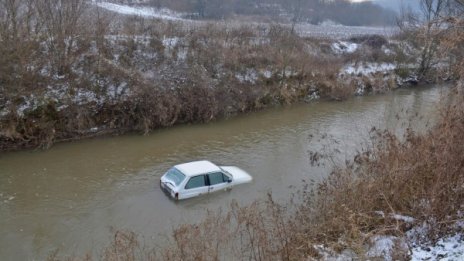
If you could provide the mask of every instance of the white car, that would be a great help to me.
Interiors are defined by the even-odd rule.
[[[168,195],[177,200],[185,199],[226,189],[239,184],[251,182],[252,178],[249,174],[237,167],[231,166],[218,166],[208,161],[195,161],[174,166],[163,175],[160,180],[160,186]]]

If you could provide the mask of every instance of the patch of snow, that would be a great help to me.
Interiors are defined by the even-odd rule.
[[[128,97],[129,95],[128,88],[128,84],[125,82],[124,82],[117,86],[111,85],[107,88],[106,93],[107,96],[112,99],[117,99],[121,97]]]
[[[360,86],[356,89],[355,94],[357,96],[363,96],[365,93],[365,88],[364,86]]]
[[[95,102],[98,103],[99,101],[97,97],[96,93],[88,90],[79,90],[75,93],[77,94],[72,98],[73,102],[79,105],[83,105],[91,102]]]
[[[167,48],[171,48],[175,47],[178,43],[180,39],[179,37],[175,37],[171,38],[164,38],[162,42],[164,47]]]
[[[429,233],[430,229],[430,224],[426,222],[421,223],[423,224],[418,224],[408,231],[406,233],[407,240],[412,243],[413,248],[414,247],[422,242],[426,241],[427,239],[427,234]]]
[[[287,68],[279,73],[278,74],[279,77],[290,77],[297,76],[298,74],[298,72],[289,67],[287,67]]]
[[[258,75],[255,69],[247,69],[245,73],[241,74],[238,73],[234,76],[240,81],[238,82],[243,83],[247,82],[250,83],[255,84],[258,79]]]
[[[187,59],[188,53],[188,49],[186,48],[181,48],[177,53],[177,59],[181,61],[185,61]]]
[[[396,69],[396,65],[391,63],[366,63],[366,64],[355,66],[357,65],[348,65],[343,68],[342,68],[341,72],[342,74],[357,75],[365,75],[365,76],[376,73],[380,72],[387,73]]]
[[[390,217],[395,220],[402,221],[408,223],[412,223],[416,220],[412,217],[406,216],[405,215],[395,214],[390,214]],[[382,211],[374,211],[374,213],[382,217],[383,218],[385,218],[385,213]]]
[[[419,80],[417,75],[410,75],[412,76],[408,76],[405,80],[404,78],[403,83],[407,83],[415,85],[416,84],[418,84]]]
[[[401,221],[408,223],[412,223],[416,220],[412,217],[396,214],[392,214],[391,217],[396,220]]]
[[[316,100],[320,99],[320,96],[318,92],[314,92],[310,94],[307,98],[307,100],[312,101],[312,100]]]
[[[389,55],[394,55],[395,53],[394,51],[384,46],[382,46],[382,52],[383,50],[384,54]]]
[[[268,70],[266,70],[262,72],[263,76],[267,79],[270,79],[271,78],[273,74],[272,71]]]
[[[381,35],[389,37],[397,33],[399,28],[395,27],[377,27],[357,26],[331,25],[329,21],[329,23],[323,23],[319,25],[315,25],[307,23],[300,23],[296,26],[296,30],[300,36],[305,37],[312,37],[326,39],[346,39],[354,36],[371,35]]]
[[[48,85],[47,90],[44,96],[47,99],[53,100],[56,102],[61,101],[67,97],[69,90],[69,89],[68,85],[54,85],[53,87]]]
[[[328,19],[327,19],[322,22],[317,25],[321,26],[344,26],[332,20]]]
[[[337,54],[354,53],[359,47],[359,45],[355,43],[352,43],[344,41],[340,41],[333,43],[331,46],[333,52]]]
[[[0,118],[2,118],[8,115],[9,115],[10,111],[9,110],[5,108],[5,109],[0,110]]]
[[[398,47],[400,48],[405,55],[413,57],[414,56],[418,54],[418,50],[409,43],[410,42],[404,41],[400,41],[402,42],[397,42]]]
[[[168,20],[182,20],[181,15],[171,10],[163,8],[159,9],[147,7],[121,5],[102,1],[96,2],[98,1],[93,0],[94,5],[98,6],[109,11],[115,12],[120,14],[127,15],[141,16],[142,17],[159,19]]]
[[[383,211],[374,211],[375,214],[377,214],[383,218],[385,217],[385,215]]]
[[[68,105],[61,105],[57,107],[57,111],[61,111],[68,108],[70,106]]]
[[[383,260],[389,261],[393,260],[392,259],[391,255],[393,249],[395,245],[395,241],[399,239],[398,238],[393,236],[376,236],[371,239],[372,245],[368,251],[367,254],[368,257],[381,257],[385,259]]]
[[[55,74],[52,78],[56,80],[61,80],[65,79],[66,76],[65,75],[61,75]]]
[[[453,236],[445,237],[439,240],[436,244],[427,246],[419,246],[412,248],[412,255],[411,260],[414,261],[437,260],[446,261],[455,261],[464,260],[464,234],[460,233]]]
[[[321,257],[320,261],[321,260],[328,261],[340,261],[353,260],[357,260],[357,256],[353,251],[349,250],[345,250],[340,253],[337,253],[331,249],[322,245],[314,245],[313,247],[318,253]]]
[[[23,117],[25,112],[29,110],[35,110],[39,105],[39,103],[36,97],[32,94],[29,96],[23,96],[24,102],[21,104],[19,106],[16,111],[18,116]]]
[[[259,46],[263,45],[270,44],[271,40],[269,38],[265,37],[253,37],[249,38],[249,43],[250,45]]]

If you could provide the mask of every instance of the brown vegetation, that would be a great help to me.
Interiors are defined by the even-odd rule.
[[[400,48],[394,50],[397,54],[393,56],[385,54],[382,48],[388,41],[379,36],[353,38],[352,41],[363,43],[363,47],[353,54],[335,55],[327,41],[300,37],[288,28],[277,25],[240,26],[225,24],[205,24],[197,27],[133,17],[114,21],[110,14],[83,1],[70,1],[46,0],[40,1],[18,0],[5,0],[0,3],[0,113],[0,151],[32,147],[48,148],[55,142],[112,133],[116,134],[131,131],[146,133],[154,129],[181,123],[204,122],[280,104],[288,104],[304,100],[310,95],[337,100],[342,100],[353,95],[359,87],[374,92],[383,92],[396,87],[395,77],[378,74],[373,77],[353,76],[348,79],[339,77],[341,67],[346,63],[371,62],[411,62]],[[449,59],[454,68],[459,68],[457,55],[463,51],[456,45]],[[406,78],[411,72],[406,65],[399,73]],[[461,23],[456,19],[448,23]]]
[[[114,21],[108,13],[89,4],[85,1],[66,1],[59,5],[57,0],[38,1],[18,0],[1,1],[0,22],[0,53],[4,58],[0,63],[0,151],[30,147],[48,148],[55,142],[107,134],[134,131],[145,133],[156,128],[171,126],[180,123],[206,122],[240,113],[282,104],[288,104],[304,100],[310,93],[316,93],[320,96],[339,100],[352,96],[357,87],[352,84],[341,83],[337,77],[345,58],[334,55],[320,40],[300,38],[287,28],[278,25],[262,26],[244,26],[208,24],[197,27],[187,27],[182,24],[150,20],[134,17]]]
[[[419,61],[419,65],[417,69],[417,76],[421,79],[426,79],[435,76],[434,71],[442,71],[445,63],[450,66],[449,71],[454,65],[454,61],[460,59],[455,56],[461,56],[463,52],[456,52],[456,48],[451,49],[443,49],[449,42],[449,37],[453,38],[452,42],[456,43],[457,35],[462,34],[462,29],[458,28],[464,15],[464,3],[460,0],[420,0],[420,13],[404,13],[402,18],[399,23],[401,29],[404,37],[409,38],[409,42],[416,45],[420,48]]]

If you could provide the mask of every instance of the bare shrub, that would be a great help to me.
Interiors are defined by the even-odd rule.
[[[265,202],[257,202],[245,207],[241,207],[236,203],[231,203],[231,210],[225,214],[221,212],[215,213],[209,213],[205,221],[194,225],[183,225],[173,231],[173,237],[175,244],[163,250],[162,256],[167,260],[220,260],[233,258],[241,260],[293,260],[295,257],[291,251],[290,245],[292,234],[287,222],[288,214],[286,208],[273,201],[271,194]]]
[[[381,49],[384,45],[388,44],[388,40],[383,36],[379,35],[365,35],[363,36],[358,36],[352,37],[351,36],[350,41],[355,43],[362,44],[366,45],[374,49]]]
[[[430,230],[430,239],[448,232],[450,222],[456,220],[464,195],[464,191],[460,186],[464,181],[464,170],[462,154],[462,146],[457,146],[464,138],[462,132],[464,127],[462,93],[460,97],[444,111],[440,123],[424,136],[417,135],[409,131],[404,142],[388,132],[373,130],[375,148],[364,152],[356,157],[355,163],[335,170],[327,180],[320,185],[317,199],[300,212],[302,220],[309,216],[308,211],[316,210],[313,217],[306,219],[309,227],[316,228],[311,225],[315,222],[321,230],[313,234],[316,238],[321,237],[325,240],[335,242],[342,237],[346,243],[352,241],[362,245],[365,236],[360,235],[379,234],[387,234],[400,235],[407,229],[390,216],[398,213],[416,218],[416,223],[432,222],[434,228]],[[377,211],[382,211],[385,215],[379,216]]]
[[[400,28],[403,32],[403,36],[408,37],[410,42],[419,46],[420,50],[419,63],[419,67],[417,71],[419,78],[424,78],[433,72],[432,71],[439,63],[449,58],[456,58],[456,53],[452,53],[450,48],[446,43],[441,41],[446,38],[449,39],[457,39],[462,33],[462,28],[456,27],[460,22],[464,13],[463,8],[464,4],[459,0],[421,0],[419,3],[421,8],[419,14],[407,13],[403,13],[399,23]],[[452,32],[455,34],[450,34]]]
[[[324,96],[336,101],[341,101],[347,99],[347,98],[352,96],[356,88],[354,81],[344,81],[332,80],[328,79],[330,80],[324,80],[317,83],[318,88],[319,88]]]
[[[363,78],[365,86],[373,93],[385,93],[397,87],[396,79],[394,75],[385,75],[382,73],[378,73],[370,77],[365,77]]]

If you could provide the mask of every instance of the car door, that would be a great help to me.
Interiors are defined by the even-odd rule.
[[[210,193],[221,190],[226,189],[230,184],[228,181],[231,179],[223,173],[221,172],[215,172],[213,173],[209,173],[208,175],[209,187],[209,191]]]
[[[209,185],[208,187],[207,182],[206,175],[200,175],[192,177],[191,177],[185,186],[184,191],[182,198],[189,198],[197,196],[204,194],[207,194],[209,190]]]

